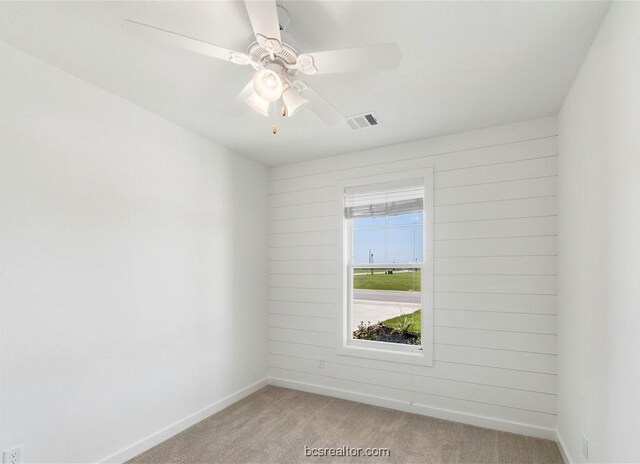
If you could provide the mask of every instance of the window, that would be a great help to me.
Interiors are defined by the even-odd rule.
[[[386,360],[430,365],[432,361],[432,308],[433,297],[432,230],[433,204],[432,169],[415,172],[390,174],[357,182],[344,183],[339,186],[340,216],[342,234],[341,261],[342,314],[339,320],[338,354],[369,357]]]

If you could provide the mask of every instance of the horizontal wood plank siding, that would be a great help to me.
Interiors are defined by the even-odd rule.
[[[558,148],[555,119],[550,118],[366,151],[270,169],[269,218],[269,374],[282,379],[349,391],[544,428],[555,427],[556,399],[556,318],[557,230],[556,185]],[[337,276],[341,267],[336,256],[339,237],[335,186],[339,181],[434,166],[434,258],[434,367],[417,366],[336,355],[336,321],[340,313]]]

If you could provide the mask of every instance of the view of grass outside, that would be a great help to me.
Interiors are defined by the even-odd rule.
[[[358,289],[382,290],[397,291],[421,291],[421,273],[420,269],[363,269],[354,269],[353,282],[353,288]]]
[[[407,325],[408,325],[408,331],[419,334],[421,333],[421,309],[409,314],[398,316],[381,322],[383,326],[393,328],[400,329]]]
[[[421,312],[420,308],[421,272],[419,268],[407,269],[379,268],[375,269],[363,268],[353,268],[353,301],[352,316],[357,326],[353,332],[354,339],[417,345],[421,343]]]

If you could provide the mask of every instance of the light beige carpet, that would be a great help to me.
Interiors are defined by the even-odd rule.
[[[357,463],[563,463],[555,442],[486,429],[304,392],[268,386],[222,411],[206,419],[133,459],[130,463]],[[389,448],[389,457],[305,457],[305,447]]]

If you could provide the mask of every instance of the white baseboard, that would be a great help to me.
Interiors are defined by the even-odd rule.
[[[556,429],[556,435],[555,440],[557,444],[565,464],[573,464],[575,461],[572,460],[567,447],[566,446],[564,441],[560,433]]]
[[[100,461],[100,463],[122,463],[157,445],[193,425],[227,407],[262,388],[268,384],[268,379],[265,378],[237,392],[232,394],[209,406],[185,418],[178,421],[123,449]]]
[[[413,404],[393,399],[386,398],[335,388],[322,386],[278,378],[270,377],[269,384],[276,386],[324,395],[373,405],[438,418],[496,430],[556,441],[557,435],[554,429],[539,427],[526,424],[470,414],[418,404]]]

